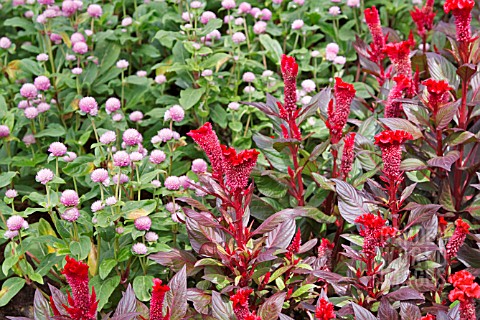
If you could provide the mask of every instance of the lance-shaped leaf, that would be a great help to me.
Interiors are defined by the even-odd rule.
[[[258,315],[260,316],[262,320],[274,320],[278,319],[279,315],[281,312],[284,301],[286,296],[286,292],[278,292],[266,300],[259,309],[258,311]]]
[[[338,179],[332,179],[336,184],[336,189],[338,196],[338,205],[340,213],[345,220],[350,223],[355,223],[355,219],[364,214],[370,212],[368,207],[363,198],[355,188],[348,183]]]
[[[186,251],[181,250],[177,249],[173,249],[168,252],[160,252],[150,255],[148,258],[162,265],[170,268],[174,271],[177,272],[182,269],[185,264],[187,269],[187,273],[190,275],[194,273],[194,267],[197,260],[194,255]]]
[[[454,150],[447,153],[445,156],[441,157],[437,157],[430,159],[427,163],[432,167],[439,167],[444,169],[450,172],[452,164],[456,162],[460,157],[460,155],[459,151]]]
[[[174,275],[168,284],[170,290],[167,294],[167,299],[169,300],[170,318],[172,320],[178,320],[183,319],[184,315],[186,314],[188,305],[187,300],[187,280],[186,267],[184,266],[178,273]]]

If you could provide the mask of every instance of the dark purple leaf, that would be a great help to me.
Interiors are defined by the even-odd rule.
[[[480,250],[472,248],[465,244],[461,246],[457,254],[457,259],[463,263],[468,267],[476,268],[480,268]]]
[[[398,314],[395,310],[390,304],[386,298],[382,298],[380,302],[380,305],[378,311],[378,315],[379,319],[388,320],[398,320],[399,318]]]
[[[336,191],[338,195],[338,206],[340,213],[344,219],[348,222],[354,224],[356,219],[363,214],[371,212],[370,211],[362,196],[358,192],[355,188],[348,183],[338,179],[332,179],[336,185]]]
[[[216,228],[221,228],[221,226],[209,213],[204,211],[200,212],[198,212],[189,208],[183,208],[183,210],[186,216],[191,219],[195,220],[196,222],[202,226]]]
[[[317,244],[318,240],[319,239],[312,239],[301,245],[301,246],[298,252],[299,254],[304,253],[310,250]]]
[[[177,201],[184,202],[197,209],[201,211],[209,211],[209,210],[205,205],[198,201],[192,198],[186,197],[180,197],[175,199]]]
[[[409,203],[403,210],[410,210],[410,214],[409,216],[408,223],[412,225],[422,223],[431,219],[432,216],[435,215],[442,206],[434,204],[426,204],[426,205],[414,203]]]
[[[476,73],[477,67],[476,65],[466,63],[459,67],[456,72],[458,76],[462,79],[463,82],[465,82],[469,81],[472,76]]]
[[[458,304],[447,312],[449,313],[447,314],[450,320],[460,320],[460,304]]]
[[[201,314],[208,314],[209,306],[210,305],[212,300],[211,296],[204,291],[199,289],[193,288],[187,290],[187,298],[188,300],[193,302],[193,305],[196,311]]]
[[[51,296],[55,305],[60,313],[61,314],[68,314],[63,306],[64,305],[68,305],[67,297],[58,289],[52,285],[48,284],[51,294]]]
[[[448,171],[450,171],[452,164],[456,162],[459,159],[460,155],[459,151],[454,150],[447,153],[445,156],[441,157],[437,157],[430,159],[427,163],[432,167],[439,167],[444,169]]]
[[[439,54],[433,52],[429,52],[425,55],[427,55],[428,70],[432,78],[436,80],[447,80],[450,86],[452,86],[455,90],[459,87],[460,80],[456,73],[456,67],[447,59]]]
[[[356,319],[361,320],[377,320],[377,319],[371,312],[359,305],[354,303],[351,303],[352,308]]]
[[[197,261],[194,255],[188,252],[181,250],[173,249],[169,252],[160,252],[150,255],[148,258],[162,265],[171,268],[173,271],[177,272],[182,269],[182,268],[186,264],[187,272],[190,276],[194,270],[194,266]]]
[[[387,127],[392,130],[402,130],[408,132],[412,135],[414,140],[423,137],[422,133],[421,132],[418,128],[418,127],[413,124],[409,121],[405,119],[399,118],[380,118],[379,120]]]
[[[278,292],[272,296],[267,299],[261,306],[258,311],[258,315],[260,316],[262,320],[274,320],[278,319],[279,315],[281,312],[284,301],[286,296],[286,292]]]
[[[294,319],[288,316],[283,314],[279,314],[279,320],[294,320]]]
[[[31,318],[23,317],[18,317],[8,316],[5,318],[12,320],[32,320]],[[44,319],[49,319],[47,318],[41,318]],[[36,319],[38,318],[33,318]]]
[[[297,124],[300,124],[306,119],[310,116],[315,114],[319,108],[326,110],[331,99],[331,88],[327,87],[315,95],[308,104],[302,107],[299,113]]]
[[[228,301],[224,301],[221,294],[215,291],[212,291],[212,314],[215,319],[222,320],[235,320],[236,318],[233,312],[232,302]]]
[[[255,107],[267,115],[273,116],[277,117],[278,115],[271,110],[266,103],[258,102],[246,102],[242,101],[241,103],[245,105],[247,105]]]
[[[278,257],[273,254],[278,250],[271,248],[273,249],[268,249],[265,251],[261,252],[255,261],[260,262],[258,263],[262,262],[274,260]]]
[[[251,234],[252,236],[266,233],[272,231],[282,223],[288,220],[290,220],[302,215],[305,214],[305,209],[301,208],[295,208],[293,209],[286,209],[278,212],[268,218]]]
[[[129,320],[136,319],[137,316],[141,314],[137,312],[130,312],[128,313],[127,313],[115,316],[110,319],[111,320]]]
[[[420,292],[430,292],[435,290],[436,288],[432,281],[426,278],[418,278],[420,279],[416,279],[409,281],[409,285],[416,290],[418,290]]]
[[[416,305],[409,302],[401,302],[400,305],[400,315],[402,319],[403,320],[417,320],[421,318],[421,314],[420,310]]]
[[[460,99],[459,101],[452,102],[445,105],[441,108],[439,110],[435,118],[435,123],[437,131],[438,130],[442,130],[448,126],[448,125],[452,120],[456,113],[460,103]]]
[[[397,290],[386,295],[391,301],[396,301],[415,300],[412,302],[419,303],[423,303],[425,300],[424,296],[416,290],[411,288],[401,288]]]
[[[296,231],[295,219],[285,221],[276,228],[266,234],[267,237],[265,241],[266,248],[273,248],[286,249],[289,245]]]
[[[186,313],[188,305],[187,300],[187,278],[186,267],[184,266],[181,270],[174,275],[168,284],[170,288],[170,292],[173,297],[169,305],[171,314],[170,315],[170,320],[181,320]]]
[[[401,196],[400,202],[402,203],[411,195],[415,188],[417,184],[418,183],[415,183],[405,188],[402,193]]]
[[[47,319],[50,315],[50,309],[49,302],[42,294],[38,289],[36,289],[34,297],[34,319]]]
[[[130,283],[123,295],[122,299],[119,302],[114,314],[114,317],[131,313],[134,313],[136,310],[136,302],[137,302],[134,291],[131,285]]]

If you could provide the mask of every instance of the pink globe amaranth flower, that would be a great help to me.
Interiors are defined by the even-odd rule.
[[[77,158],[77,154],[74,152],[67,152],[67,153],[63,158],[65,162],[71,162],[73,161]]]
[[[1,37],[3,38],[0,38],[0,48],[5,49],[5,50],[10,48],[12,44],[9,38],[5,37]]]
[[[272,0],[273,4],[275,4],[279,5],[284,1],[282,0],[273,0],[273,2]]]
[[[10,217],[9,217],[6,223],[8,230],[13,231],[17,231],[23,228],[25,222],[24,218],[18,215],[14,215]]]
[[[25,144],[27,147],[31,145],[36,143],[36,140],[34,135],[32,134],[28,134],[24,136],[22,140]]]
[[[252,8],[250,3],[246,2],[242,2],[239,6],[238,13],[241,14],[248,14]]]
[[[342,154],[341,165],[341,171],[343,174],[345,178],[347,178],[350,171],[351,171],[354,160],[354,145],[355,141],[356,133],[350,132],[344,139],[344,145]]]
[[[25,117],[29,119],[33,119],[37,117],[39,113],[37,109],[38,108],[32,107],[27,107],[24,111],[24,113]]]
[[[190,7],[193,9],[199,9],[203,6],[202,3],[202,2],[194,0],[194,2],[193,0],[190,4]]]
[[[243,91],[245,92],[243,93],[250,94],[255,92],[255,87],[254,87],[250,85],[249,85],[245,87]]]
[[[118,122],[122,120],[123,118],[123,114],[118,112],[113,114],[112,115],[112,119],[114,122]]]
[[[49,111],[51,107],[50,104],[43,102],[39,104],[38,103],[37,109],[39,113],[43,113]]]
[[[191,130],[187,135],[189,136],[201,147],[208,157],[212,166],[213,176],[220,177],[223,171],[222,156],[222,149],[220,143],[216,134],[212,129],[211,123],[207,122],[203,126],[196,130]]]
[[[178,177],[174,176],[170,176],[165,179],[164,186],[169,190],[177,190],[180,188],[181,184],[180,180]]]
[[[123,174],[121,174],[120,177],[120,184],[124,184],[130,181],[129,180],[129,179],[127,175]],[[113,176],[112,179],[115,185],[116,184],[118,183],[118,174],[117,174]]]
[[[47,54],[43,53],[42,53],[38,55],[37,54],[36,60],[40,62],[43,62],[48,61],[49,57]]]
[[[125,144],[129,146],[133,146],[137,145],[143,141],[143,138],[141,134],[135,129],[130,128],[125,131],[122,136],[122,139]]]
[[[236,102],[232,102],[228,104],[228,108],[235,111],[236,110],[238,110],[240,106],[240,104]]]
[[[53,0],[37,0],[38,3],[44,5],[52,5],[56,2]]]
[[[75,61],[77,59],[75,55],[71,54],[67,54],[66,56],[66,60],[69,61]]]
[[[200,18],[200,22],[203,24],[207,24],[210,20],[217,18],[216,17],[215,13],[214,13],[210,11],[204,11],[201,16]]]
[[[337,15],[341,14],[341,11],[339,7],[337,6],[333,6],[329,8],[329,14],[333,16],[337,16]]]
[[[19,232],[17,230],[13,231],[9,230],[6,230],[4,234],[4,238],[8,239],[12,239],[19,235]]]
[[[135,254],[139,255],[143,255],[147,254],[148,250],[148,248],[144,245],[146,244],[140,243],[135,243],[132,247],[132,252]]]
[[[71,35],[70,40],[72,44],[73,45],[79,42],[86,42],[85,38],[82,33],[76,32]]]
[[[91,173],[90,177],[92,181],[98,183],[102,183],[109,179],[109,175],[107,170],[102,168],[98,168],[100,169],[96,169]]]
[[[166,142],[172,139],[173,137],[173,131],[167,128],[165,128],[158,131],[158,136],[160,141],[162,142]]]
[[[394,118],[400,117],[403,109],[402,107],[402,103],[398,101],[398,100],[403,98],[405,93],[411,86],[411,81],[407,76],[403,75],[398,76],[394,77],[395,84],[389,93],[385,107],[384,116],[387,118],[395,117]]]
[[[381,148],[382,154],[382,158],[384,165],[383,172],[386,177],[392,182],[401,180],[402,176],[402,171],[400,170],[401,156],[402,155],[401,146],[408,140],[413,140],[413,136],[409,133],[405,131],[401,130],[387,130],[380,133],[375,136],[375,144]]]
[[[133,122],[140,122],[143,118],[144,116],[142,112],[140,111],[135,111],[130,114],[129,119]]]
[[[41,24],[45,24],[47,20],[47,17],[43,14],[41,14],[37,16],[36,21],[37,22]]]
[[[126,167],[130,165],[131,163],[129,155],[126,151],[117,151],[113,156],[114,165],[120,167]]]
[[[79,107],[81,111],[92,116],[96,116],[98,112],[98,105],[96,101],[93,97],[83,97],[79,102]]]
[[[76,191],[74,190],[66,190],[64,191],[63,191],[61,196],[60,201],[64,206],[71,207],[77,206],[79,203],[79,197]]]
[[[471,12],[475,5],[475,0],[447,0],[444,4],[444,9],[445,13],[449,13],[451,11],[455,18],[456,31],[456,35],[457,41],[462,42],[469,42],[471,39],[471,30],[470,26],[472,17],[471,16]]]
[[[251,72],[245,72],[242,77],[243,81],[251,83],[250,82],[256,81],[255,80],[255,75]]]
[[[297,5],[302,6],[304,4],[304,0],[294,0],[294,3],[299,4]]]
[[[142,231],[148,231],[151,227],[152,222],[150,217],[146,216],[142,216],[134,220],[134,225],[137,230]]]
[[[122,20],[121,25],[124,27],[130,26],[133,22],[133,19],[130,17],[126,17]]]
[[[114,97],[110,97],[112,98],[107,99],[106,104],[105,102],[106,110],[107,114],[110,114],[120,109],[121,108],[121,104],[120,100]]]
[[[78,8],[74,1],[70,0],[64,0],[62,3],[62,11],[64,14],[64,15],[68,17],[72,15],[76,12]]]
[[[237,44],[238,44],[242,43],[246,41],[246,36],[241,32],[237,32],[232,35],[232,41]]]
[[[267,29],[267,23],[264,21],[257,21],[253,27],[253,29],[254,33],[258,35],[261,34],[265,33]]]
[[[5,196],[8,198],[12,199],[18,196],[18,192],[14,189],[10,189],[6,191]]]
[[[304,25],[304,21],[300,19],[295,20],[292,24],[292,29],[295,30],[300,30]]]
[[[360,0],[347,0],[347,6],[352,7],[360,7]]]
[[[143,154],[137,151],[135,151],[130,154],[130,158],[131,162],[137,162],[141,161],[144,157]]]
[[[221,39],[221,35],[220,31],[216,30],[213,30],[213,31],[207,34],[205,38],[205,39],[209,41],[213,40],[217,40]]]
[[[61,215],[61,218],[66,221],[71,222],[77,221],[80,215],[80,214],[79,210],[75,207],[74,207],[66,209]]]
[[[334,64],[343,65],[346,63],[346,57],[342,56],[336,56],[334,60],[333,61]]]
[[[153,150],[150,154],[150,162],[154,164],[161,164],[166,158],[166,156],[164,152],[160,150]]]
[[[108,197],[105,201],[106,205],[111,206],[115,205],[118,201],[115,196],[110,196],[112,197]]]
[[[59,142],[52,142],[49,147],[48,152],[50,152],[52,156],[60,157],[65,155],[67,151],[67,148],[63,143]]]
[[[77,75],[81,75],[83,73],[83,69],[78,67],[76,67],[71,70],[72,74]]]
[[[29,10],[25,12],[24,15],[25,18],[29,19],[33,18],[34,14],[35,13],[31,10]]]
[[[22,100],[18,103],[17,107],[20,109],[25,109],[30,106],[29,105],[29,104],[28,100]]]
[[[269,9],[265,8],[263,10],[262,8],[261,16],[261,20],[267,21],[271,20],[272,16],[272,12]]]
[[[63,40],[62,36],[60,35],[55,33],[51,33],[50,36],[50,40],[56,44],[61,44]]]
[[[174,140],[179,140],[180,138],[180,134],[178,132],[174,131],[173,132],[172,136]]]
[[[326,47],[326,59],[330,61],[334,61],[335,57],[336,58],[339,51],[339,47],[338,44],[334,43],[329,43]]]
[[[10,134],[10,128],[9,130],[8,126],[4,125],[0,125],[0,138],[5,138],[9,136]]]
[[[147,76],[147,72],[144,70],[141,70],[137,71],[136,75],[139,77],[145,77]]]
[[[335,109],[334,107],[333,100],[330,101],[328,108],[328,119],[326,123],[327,127],[330,132],[330,136],[332,144],[335,144],[339,142],[342,136],[342,132],[345,125],[347,121],[350,110],[350,106],[355,96],[356,92],[353,85],[342,81],[342,79],[337,77],[335,80],[334,92],[335,102]]]
[[[156,180],[152,180],[151,183],[155,188],[159,188],[161,187],[161,183],[160,181],[155,179]]]
[[[255,7],[251,9],[249,13],[252,17],[257,18],[259,18],[261,14],[261,9],[257,7]]]
[[[99,5],[95,4],[91,4],[87,9],[87,13],[93,18],[97,18],[101,17],[103,12],[102,11],[102,7]]]
[[[206,69],[202,71],[201,76],[204,77],[209,77],[213,75],[213,71],[210,69]],[[167,116],[170,117],[170,114]]]
[[[179,105],[174,105],[168,110],[168,114],[170,119],[176,122],[180,122],[184,119],[185,113],[183,108]]]
[[[178,211],[182,209],[181,208],[178,204],[174,203],[176,204],[172,203],[174,202],[170,202],[165,205],[165,209],[169,212],[173,214],[173,213]]]
[[[166,82],[167,80],[166,76],[162,74],[160,75],[158,75],[156,76],[154,81],[158,84],[162,84]]]
[[[105,207],[101,200],[98,200],[93,203],[92,202],[91,208],[92,212],[96,212],[104,209]]]
[[[157,241],[159,237],[157,236],[159,235],[154,232],[150,231],[145,234],[145,240],[148,242],[155,242]]]
[[[236,6],[235,0],[223,0],[221,3],[222,7],[225,9],[229,10],[235,8]]]
[[[45,76],[39,76],[34,80],[34,84],[37,89],[38,90],[45,91],[49,90],[49,89],[51,85],[50,80]]]
[[[308,80],[304,80],[301,84],[302,87],[305,92],[309,93],[315,91],[316,87],[315,82],[313,80],[307,79]]]
[[[196,159],[192,162],[192,166],[191,168],[194,173],[198,174],[202,174],[207,172],[208,165],[207,164],[203,159]]]
[[[116,133],[113,131],[107,131],[100,136],[99,141],[104,144],[108,145],[115,142],[116,140]]]
[[[129,64],[128,61],[121,59],[123,60],[120,60],[116,63],[116,67],[120,69],[124,69],[128,68]]]
[[[373,39],[373,41],[370,46],[370,58],[375,62],[381,61],[383,58],[383,52],[385,44],[385,38],[383,34],[378,11],[375,6],[373,6],[364,10],[365,19]]]
[[[193,13],[185,12],[183,12],[182,15],[182,19],[187,22],[190,22],[191,21],[193,17]]]
[[[83,55],[84,54],[88,52],[88,45],[84,42],[78,42],[73,45],[72,49],[75,53]]]
[[[152,295],[150,306],[150,311],[149,316],[150,320],[166,320],[170,319],[170,312],[169,310],[165,316],[163,313],[163,306],[166,292],[170,291],[169,286],[163,285],[161,280],[157,278],[153,280]]]
[[[125,230],[124,229],[123,227],[117,227],[115,230],[116,233],[119,234],[123,234]]]
[[[36,97],[38,93],[37,89],[34,84],[28,83],[24,83],[26,84],[23,84],[20,90],[20,93],[24,98],[31,99]]]

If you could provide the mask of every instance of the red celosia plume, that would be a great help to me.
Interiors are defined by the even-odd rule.
[[[296,91],[296,79],[298,72],[298,65],[295,60],[295,58],[282,54],[281,66],[282,76],[284,80],[284,97],[285,95],[284,108],[288,115],[288,119],[284,120],[289,120],[292,116],[294,112],[297,108],[296,104],[297,100]]]
[[[213,171],[213,175],[217,177],[221,175],[223,171],[222,160],[222,150],[217,136],[210,123],[206,122],[203,126],[196,130],[192,130],[186,134],[191,137],[204,151],[210,160],[212,167]]]
[[[334,310],[334,305],[330,302],[328,301],[324,298],[320,298],[318,302],[317,303],[315,313],[315,318],[318,320],[327,320],[336,319],[336,316]]]
[[[450,276],[448,280],[455,288],[449,293],[448,297],[451,302],[458,300],[460,301],[460,320],[467,320],[476,319],[475,308],[475,304],[474,299],[480,298],[480,286],[474,281],[475,277],[469,272],[465,270],[461,270]]]
[[[475,0],[447,0],[444,4],[444,10],[446,14],[452,11],[455,18],[456,32],[456,37],[459,42],[467,43],[471,41],[471,28],[470,26],[472,17],[471,16],[471,12],[475,4]]]
[[[448,263],[456,256],[458,251],[463,244],[469,231],[470,226],[460,218],[456,222],[456,227],[454,232],[452,236],[446,246],[446,256]]]
[[[378,11],[374,5],[370,8],[365,9],[364,13],[366,22],[372,36],[373,41],[370,45],[370,52],[369,52],[371,60],[375,62],[378,62],[382,60],[384,55],[385,37],[383,34]]]
[[[347,121],[350,111],[350,106],[355,96],[356,92],[353,85],[345,82],[340,78],[336,77],[335,80],[334,92],[335,102],[335,109],[334,107],[333,100],[330,101],[328,108],[328,119],[326,125],[330,131],[330,135],[332,144],[338,143],[342,137],[343,129]]]
[[[225,172],[226,180],[226,184],[233,190],[243,189],[247,186],[249,177],[254,166],[255,166],[259,153],[257,150],[253,149],[241,151],[238,155],[234,148],[223,146],[221,146],[223,158],[223,167]]]
[[[413,136],[409,133],[405,131],[401,130],[387,130],[380,133],[375,136],[375,144],[381,148],[382,152],[382,158],[384,165],[383,172],[388,179],[392,182],[398,181],[401,177],[402,173],[400,169],[401,157],[401,145],[408,140],[413,140]]]
[[[170,315],[168,311],[164,317],[163,312],[163,305],[165,297],[166,292],[170,291],[169,286],[163,285],[160,279],[155,278],[153,281],[154,283],[152,289],[152,296],[150,304],[150,320],[170,320]]]
[[[341,171],[345,179],[346,178],[347,178],[350,171],[351,171],[354,159],[354,145],[355,141],[356,133],[350,132],[344,139],[344,145],[341,162]]]
[[[248,316],[252,315],[251,314],[249,310],[249,305],[248,300],[250,295],[253,291],[253,289],[248,288],[246,289],[239,289],[235,294],[230,297],[230,299],[233,303],[233,309],[236,316],[238,320],[246,320]]]

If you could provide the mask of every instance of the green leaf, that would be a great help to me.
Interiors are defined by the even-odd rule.
[[[227,113],[224,108],[220,105],[217,104],[210,109],[210,116],[212,121],[217,124],[222,128],[226,128],[228,123],[227,120]]]
[[[55,123],[48,124],[48,128],[41,131],[34,136],[37,138],[49,136],[47,137],[61,137],[65,135],[66,133],[64,127],[59,124]]]
[[[3,283],[2,289],[0,291],[0,307],[2,307],[8,304],[13,297],[22,289],[26,281],[22,278],[16,277],[8,279]]]
[[[17,174],[17,172],[9,171],[10,172],[5,172],[0,174],[0,188],[2,188],[10,184],[12,180]]]
[[[120,276],[117,275],[106,280],[100,281],[99,285],[95,286],[96,293],[99,300],[97,310],[101,310],[104,306],[106,303],[110,301],[110,297],[114,291],[120,283]]]
[[[271,198],[283,198],[286,194],[288,190],[287,186],[267,176],[261,176],[255,180],[258,190],[264,195]]]
[[[89,237],[85,236],[81,236],[79,241],[72,241],[70,244],[70,249],[72,254],[78,257],[79,260],[83,260],[86,259],[90,251],[91,247],[91,242]]]
[[[154,277],[149,275],[145,276],[136,276],[133,282],[133,287],[136,297],[141,301],[149,301],[151,297],[150,293],[149,292],[153,284],[153,281]]]
[[[311,290],[316,288],[317,286],[314,284],[307,284],[302,286],[293,293],[291,297],[293,298],[298,297],[304,294],[305,293],[309,292],[309,293],[313,292]]]
[[[179,104],[186,110],[190,109],[191,108],[197,104],[200,100],[205,91],[205,88],[194,89],[192,88],[188,88],[186,89],[181,91],[180,94]]]
[[[5,276],[8,276],[8,274],[12,267],[17,263],[19,259],[18,256],[14,255],[15,256],[11,256],[5,259],[2,265],[2,270]]]
[[[283,51],[282,48],[277,40],[272,39],[269,35],[265,34],[260,34],[259,39],[264,48],[265,48],[267,52],[267,56],[270,60],[276,64],[279,64],[280,62]]]
[[[104,259],[106,260],[102,261],[99,267],[99,275],[102,280],[106,278],[114,267],[117,265],[117,261],[114,259]]]

